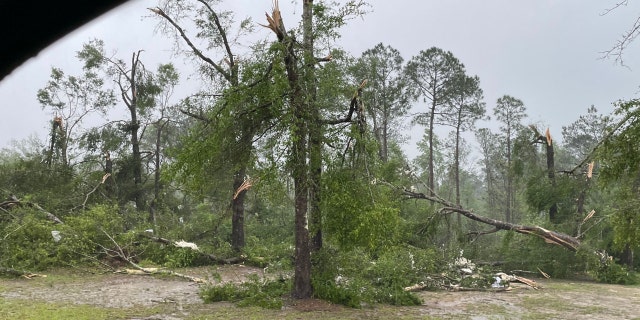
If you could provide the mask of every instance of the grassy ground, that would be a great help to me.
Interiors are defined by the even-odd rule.
[[[24,279],[0,279],[0,319],[162,319],[166,320],[185,319],[449,319],[640,319],[640,287],[597,284],[592,282],[553,280],[539,280],[544,288],[538,291],[522,286],[515,286],[510,292],[425,292],[419,293],[425,304],[415,307],[369,306],[358,309],[352,309],[318,300],[288,301],[282,310],[269,310],[252,307],[240,308],[230,303],[203,304],[198,297],[198,286],[178,278],[124,275],[120,274],[77,274],[64,270],[50,273],[46,278]],[[237,266],[228,266],[221,268],[200,268],[179,271],[202,277],[216,272],[225,281],[242,281],[248,274],[261,273],[260,269]]]

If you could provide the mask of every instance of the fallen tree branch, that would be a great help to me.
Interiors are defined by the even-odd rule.
[[[99,187],[105,183],[105,182],[111,175],[110,173],[106,173],[102,178],[100,182],[88,193],[86,194],[85,199],[81,205],[84,210],[86,207],[86,203],[88,202],[89,198],[89,196],[95,192]]]
[[[200,251],[196,246],[195,248],[191,247],[188,247],[195,251],[202,256],[203,256],[215,263],[220,264],[234,264],[243,262],[245,258],[243,256],[228,258],[224,259],[211,254]],[[162,243],[162,244],[185,248],[188,246],[181,245],[181,242],[169,240],[169,239],[158,237],[145,233],[140,233],[139,236],[149,239],[155,242]]]
[[[10,209],[16,206],[25,206],[33,208],[45,214],[46,218],[51,221],[57,224],[64,224],[63,221],[53,214],[47,211],[40,206],[36,203],[21,201],[16,197],[12,195],[9,200],[0,203],[0,207],[6,212]]]
[[[441,213],[458,213],[472,220],[493,226],[499,230],[510,230],[518,233],[532,235],[542,238],[548,243],[558,245],[574,252],[576,252],[581,243],[578,238],[562,233],[550,230],[537,226],[528,226],[515,224],[489,218],[478,215],[471,210],[467,210],[448,201],[436,195],[432,196],[395,186],[387,182],[382,183],[392,187],[401,192],[402,195],[409,199],[422,199],[444,206],[440,210]]]
[[[46,277],[46,275],[33,273],[25,271],[22,271],[10,268],[2,267],[0,267],[0,274],[4,274],[13,276],[22,277],[27,279],[31,279],[37,277]]]
[[[135,269],[125,269],[116,271],[116,273],[128,274],[133,275],[149,275],[158,274],[169,275],[186,279],[195,283],[200,284],[209,284],[210,282],[205,279],[187,275],[179,273],[173,271],[160,268],[144,268],[139,266],[134,263],[132,265]]]
[[[500,286],[482,287],[465,287],[458,284],[458,282],[446,284],[447,283],[437,283],[438,278],[448,280],[453,280],[447,277],[443,277],[442,275],[431,277],[430,276],[427,282],[423,281],[419,283],[403,288],[404,291],[413,292],[423,291],[432,288],[437,287],[441,289],[445,289],[451,291],[485,291],[498,292],[511,290],[510,283],[515,282],[521,283],[530,287],[536,290],[543,288],[535,281],[524,277],[502,273],[498,273],[495,275],[501,279]]]
[[[146,275],[157,274],[161,274],[174,276],[186,279],[199,284],[210,283],[204,279],[183,274],[179,273],[169,270],[158,268],[146,268],[142,267],[130,259],[130,257],[124,253],[124,251],[114,238],[105,231],[101,230],[111,241],[115,245],[116,249],[112,251],[119,255],[117,256],[125,261],[135,269],[127,269],[116,271],[117,273],[134,274]]]
[[[547,243],[559,245],[575,252],[580,245],[580,241],[576,238],[572,236],[554,231],[548,230],[538,226],[529,226],[514,224],[477,215],[471,211],[460,208],[452,207],[443,207],[441,212],[454,212],[459,213],[468,218],[479,222],[491,225],[500,230],[511,230],[523,234],[528,234],[540,237],[546,241]]]

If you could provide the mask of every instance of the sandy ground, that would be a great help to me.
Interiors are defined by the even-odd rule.
[[[454,319],[640,319],[640,287],[598,284],[591,282],[583,282],[539,279],[544,289],[534,290],[526,286],[514,285],[512,290],[507,292],[423,292],[418,294],[424,299],[424,305],[416,307],[384,307],[386,314],[396,312],[398,316],[413,318],[428,317]],[[78,304],[85,304],[113,308],[125,308],[137,306],[171,305],[173,310],[170,314],[158,315],[147,319],[182,319],[180,311],[187,307],[191,309],[198,305],[205,307],[198,295],[199,289],[198,285],[180,278],[118,274],[78,275],[55,276],[30,280],[20,279],[0,279],[0,299],[21,299]],[[289,304],[286,309],[305,312],[320,312],[334,319],[346,314],[350,318],[359,317],[376,318],[376,308],[357,311],[348,311],[343,307],[312,299]],[[225,281],[241,282],[250,274],[262,275],[262,269],[241,266],[225,266],[217,268],[198,268],[178,271],[200,277],[210,277],[215,272]],[[186,319],[188,313],[182,313]]]

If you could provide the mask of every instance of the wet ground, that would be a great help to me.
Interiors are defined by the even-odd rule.
[[[360,309],[351,309],[314,299],[288,302],[283,310],[260,310],[257,318],[351,318],[383,319],[388,317],[409,318],[483,319],[640,319],[640,287],[599,284],[592,282],[538,279],[544,288],[538,291],[522,285],[514,285],[512,290],[507,292],[419,292],[424,301],[423,306],[409,307],[377,306]],[[163,313],[137,319],[201,319],[216,318],[210,310],[223,310],[228,318],[244,318],[248,312],[227,303],[205,305],[199,297],[199,285],[178,277],[118,274],[79,274],[63,271],[44,278],[24,279],[0,279],[0,299],[10,300],[41,301],[56,303],[89,305],[104,308],[151,308],[159,305],[163,306]],[[240,266],[224,266],[213,268],[197,268],[177,270],[182,273],[218,281],[242,282],[250,274],[262,275],[262,269]]]

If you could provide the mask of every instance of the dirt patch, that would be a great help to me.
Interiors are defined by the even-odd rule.
[[[560,280],[544,280],[538,280],[544,289],[536,290],[522,285],[512,284],[513,290],[505,292],[424,292],[419,294],[424,301],[424,314],[432,316],[455,317],[474,319],[484,319],[488,317],[503,316],[509,318],[516,317],[534,318],[557,319],[636,319],[640,314],[640,286],[625,286],[601,284],[584,281],[577,282]]]
[[[294,318],[320,319],[325,317],[382,319],[390,317],[421,318],[426,317],[468,319],[504,318],[607,319],[632,319],[640,314],[640,287],[599,284],[595,283],[553,280],[538,280],[544,289],[536,290],[515,284],[510,292],[424,292],[418,293],[425,302],[422,306],[410,307],[375,306],[356,310],[315,299],[299,300],[288,300],[282,310],[257,310],[258,314],[267,319]],[[117,274],[90,275],[50,274],[48,278],[28,279],[0,279],[0,299],[16,299],[74,304],[84,304],[107,308],[152,307],[162,305],[167,312],[146,319],[185,319],[202,314],[224,314],[228,318],[242,318],[247,312],[228,303],[204,305],[198,295],[199,287],[195,284],[180,278]],[[223,282],[242,282],[252,274],[263,275],[262,269],[242,266],[224,266],[213,268],[195,268],[174,270],[181,273]]]
[[[198,295],[198,287],[194,284],[185,281],[154,278],[150,276],[139,276],[114,274],[100,277],[95,281],[84,281],[60,283],[51,282],[45,286],[33,286],[30,282],[15,280],[4,284],[12,289],[0,293],[0,296],[6,298],[37,300],[52,302],[65,302],[79,304],[86,304],[114,308],[127,308],[140,305],[149,306],[158,303],[174,302],[180,305],[187,304],[200,303],[201,300]]]
[[[93,305],[111,308],[127,308],[135,306],[148,306],[159,303],[174,303],[178,305],[202,303],[200,298],[198,285],[180,278],[164,276],[116,274],[90,275],[85,277],[78,275],[60,275],[54,274],[47,278],[27,280],[23,279],[2,280],[2,285],[8,289],[0,293],[0,297],[12,299],[23,299]],[[214,282],[241,282],[246,280],[249,275],[254,274],[262,276],[262,269],[242,266],[224,266],[212,268],[194,268],[176,271],[210,280]]]

